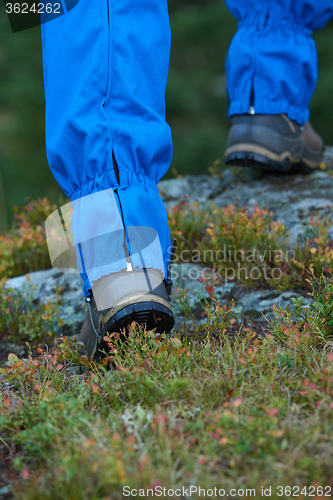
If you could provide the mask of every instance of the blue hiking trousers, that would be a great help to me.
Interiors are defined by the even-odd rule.
[[[316,86],[317,76],[317,56],[315,43],[311,37],[313,31],[323,27],[333,17],[333,0],[226,0],[227,7],[238,20],[238,30],[231,43],[226,62],[227,91],[230,103],[229,116],[248,113],[250,104],[253,104],[256,113],[265,114],[277,114],[284,113],[301,125],[309,119],[309,104]]]
[[[170,238],[166,211],[158,192],[157,183],[169,168],[172,154],[171,132],[165,121],[165,96],[170,50],[170,31],[167,6],[167,0],[80,0],[77,5],[64,15],[42,25],[43,68],[46,105],[46,148],[49,165],[62,190],[74,202],[94,193],[105,191],[102,204],[92,202],[75,213],[76,235],[84,234],[86,221],[102,224],[104,233],[115,234],[119,228],[119,216],[126,227],[145,227],[154,229],[158,234],[163,256],[164,274],[169,261]],[[226,64],[227,86],[230,103],[229,115],[247,113],[252,100],[256,113],[273,114],[284,113],[301,124],[309,119],[308,105],[315,87],[317,76],[317,55],[311,32],[325,25],[333,15],[333,0],[226,0],[227,6],[239,21],[238,30],[231,43]],[[108,265],[95,268],[94,279],[123,269],[124,259],[117,259]],[[84,291],[86,297],[91,286],[88,276],[83,267]],[[106,190],[117,191],[118,214],[114,213],[115,203]],[[157,267],[153,251],[145,263],[146,267]],[[92,253],[99,251],[98,245],[91,245]],[[107,242],[112,252],[112,238]],[[98,256],[90,255],[90,262]]]
[[[106,190],[101,202],[93,204],[93,197],[80,213],[76,213],[74,233],[81,235],[86,232],[85,223],[102,224],[104,232],[111,234],[109,250],[112,254],[112,236],[119,228],[119,216],[123,220],[125,227],[145,227],[154,229],[158,234],[163,256],[162,260],[165,276],[169,259],[170,237],[166,210],[158,192],[157,183],[169,168],[172,156],[172,141],[170,129],[165,120],[165,94],[169,63],[171,38],[167,0],[80,0],[77,5],[64,15],[42,25],[43,70],[46,107],[46,151],[50,168],[61,188],[72,201]],[[124,259],[120,259],[105,266],[99,266],[94,273],[94,279],[124,269]],[[84,296],[88,295],[91,285],[83,266]],[[114,213],[114,200],[107,194],[111,190],[117,190],[118,215]],[[156,268],[153,252],[150,259],[146,256],[145,267]]]

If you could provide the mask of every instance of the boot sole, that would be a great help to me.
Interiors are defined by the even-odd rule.
[[[143,325],[149,330],[156,329],[156,333],[170,332],[174,325],[174,318],[171,309],[160,303],[156,302],[139,302],[127,306],[115,313],[107,322],[104,326],[105,332],[111,332],[120,331],[128,326],[133,322]]]
[[[151,330],[155,329],[156,333],[169,333],[172,329],[174,325],[174,318],[171,309],[162,303],[155,301],[142,301],[130,304],[114,312],[111,311],[104,319],[104,323],[101,329],[102,331],[101,335],[102,339],[106,333],[118,332],[122,333],[124,328],[126,329],[134,322],[140,325],[144,325],[147,330]],[[103,340],[99,341],[93,332],[95,345],[91,347],[89,360],[100,361],[104,356],[103,350],[107,350],[107,343]]]

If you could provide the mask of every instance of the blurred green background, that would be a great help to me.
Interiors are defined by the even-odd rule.
[[[227,10],[222,0],[169,0],[170,17],[173,36],[170,69],[167,92],[167,119],[172,129],[174,144],[174,155],[171,169],[167,175],[204,173],[214,160],[223,158],[229,124],[227,113],[227,99],[225,88],[224,63],[229,43],[236,29],[236,21]],[[46,196],[56,202],[61,192],[47,165],[44,142],[44,101],[41,57],[40,28],[36,28],[12,34],[2,1],[0,8],[0,231],[11,224],[12,205],[22,206],[28,197]],[[315,128],[323,137],[326,144],[333,144],[331,117],[333,110],[333,22],[325,28],[314,34],[318,49],[319,61],[319,81],[311,106],[311,119]]]

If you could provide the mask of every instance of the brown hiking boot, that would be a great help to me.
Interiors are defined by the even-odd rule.
[[[160,272],[153,269],[145,269],[141,271],[123,271],[111,274],[100,279],[94,284],[92,293],[87,300],[87,311],[81,331],[81,339],[86,346],[88,356],[90,360],[99,361],[103,356],[103,351],[107,346],[103,338],[107,333],[116,332],[121,332],[135,322],[150,330],[156,329],[156,333],[169,333],[174,325],[174,319],[170,303],[171,281],[162,281]]]
[[[285,114],[275,115],[245,114],[247,115],[235,115],[232,119],[232,124],[229,134],[227,148],[225,152],[225,164],[230,165],[260,167],[267,170],[292,171],[297,169],[301,170],[303,166],[313,169],[318,168],[321,161],[323,145],[323,141],[308,122],[301,126],[288,118]]]

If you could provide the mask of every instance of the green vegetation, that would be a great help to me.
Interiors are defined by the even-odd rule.
[[[175,170],[179,173],[200,173],[217,158],[222,159],[229,125],[227,114],[227,98],[225,90],[224,63],[230,41],[236,29],[236,22],[227,9],[223,0],[169,0],[169,8],[173,37],[170,70],[167,92],[167,119],[173,131],[174,147],[173,169],[167,175],[172,176]],[[54,203],[61,192],[47,165],[44,142],[44,102],[41,55],[40,30],[36,28],[13,34],[4,10],[4,5],[0,2],[0,171],[6,199],[4,204],[0,179],[0,230],[10,226],[12,205],[23,206],[26,197],[48,196]],[[311,106],[313,124],[327,144],[331,144],[332,87],[333,61],[331,55],[331,48],[333,44],[333,23],[314,34],[319,53],[319,81]]]
[[[48,269],[51,267],[51,263],[48,251],[44,224],[46,219],[51,213],[57,209],[57,205],[51,203],[48,199],[44,199],[32,200],[20,210],[14,206],[14,219],[13,228],[0,235],[0,277],[4,277],[9,278],[22,275],[29,272],[37,270]]]
[[[304,298],[300,297],[297,299],[291,297],[291,301],[294,305],[293,311],[289,305],[284,311],[279,308],[275,308],[274,313],[274,320],[272,324],[272,330],[276,338],[283,343],[287,342],[291,347],[295,341],[297,346],[304,341],[311,346],[323,346],[328,341],[332,342],[333,338],[333,318],[332,314],[333,306],[332,298],[333,294],[333,284],[332,279],[322,275],[316,279],[314,276],[314,269],[309,267],[312,279],[306,280],[310,283],[312,290],[308,295],[311,295],[314,301],[308,307],[304,303]],[[292,338],[292,343],[289,342]]]
[[[0,332],[2,341],[12,341],[19,344],[27,341],[32,342],[53,342],[58,328],[63,325],[63,320],[57,316],[59,307],[59,297],[58,293],[55,303],[51,299],[45,303],[41,303],[35,304],[33,294],[34,287],[29,287],[23,295],[16,290],[6,286],[6,282],[3,278],[0,282]]]
[[[333,325],[332,310],[333,280],[318,270],[323,263],[329,264],[330,251],[326,237],[326,222],[312,220],[312,240],[305,241],[302,255],[312,257],[291,269],[281,266],[287,282],[301,286],[306,296],[310,289],[315,303],[305,308],[302,298],[294,299],[295,311],[273,307],[274,316],[264,332],[238,325],[233,313],[234,301],[229,307],[221,305],[214,293],[215,282],[205,283],[209,295],[201,316],[197,316],[191,338],[186,337],[186,320],[193,317],[185,290],[179,289],[175,296],[184,312],[185,324],[175,337],[159,336],[133,324],[125,342],[116,334],[106,335],[106,356],[101,363],[91,363],[82,353],[82,346],[74,340],[54,338],[60,323],[57,318],[58,301],[40,306],[34,304],[32,295],[24,298],[12,290],[5,289],[5,277],[0,282],[0,332],[2,341],[10,340],[18,345],[31,342],[29,358],[20,359],[14,354],[9,354],[7,366],[0,368],[0,450],[3,459],[0,492],[25,500],[44,499],[74,500],[123,498],[123,486],[133,489],[198,487],[243,490],[255,489],[258,497],[262,488],[272,488],[271,498],[288,498],[290,486],[304,498],[314,491],[320,498],[323,487],[331,486],[333,403]],[[186,210],[181,205],[169,214],[172,227],[180,242],[180,251],[201,244],[201,249],[212,248],[226,239],[234,248],[263,247],[283,248],[286,232],[284,227],[270,220],[271,214],[258,208],[251,215],[232,206],[221,212],[215,207],[212,211]],[[28,246],[39,236],[43,238],[39,222],[56,208],[47,200],[30,201],[16,217],[18,226],[1,239],[3,274],[36,269],[46,253],[45,238],[34,248]],[[12,253],[18,245],[15,237],[23,240],[16,257],[21,263],[21,268],[13,267],[5,250],[6,244]],[[210,223],[215,217],[221,221],[214,228]],[[38,260],[31,257],[34,252],[40,252]],[[28,229],[20,234],[22,224]],[[241,492],[235,498],[246,497]]]
[[[17,472],[14,481],[15,498],[28,500],[37,499],[121,499],[123,486],[138,489],[163,487],[175,489],[195,485],[206,489],[216,486],[225,490],[255,488],[258,496],[262,487],[272,487],[272,498],[278,498],[278,486],[314,487],[330,485],[333,454],[333,394],[331,385],[333,366],[333,354],[328,343],[321,349],[312,349],[308,334],[290,329],[287,342],[281,343],[274,335],[275,329],[262,340],[253,331],[247,330],[230,338],[224,331],[190,342],[177,338],[155,340],[155,335],[133,326],[126,345],[113,338],[108,339],[113,370],[106,370],[104,364],[90,364],[85,357],[80,357],[76,347],[66,340],[50,352],[39,348],[39,357],[21,361],[14,355],[9,356],[10,367],[0,371],[12,386],[2,396],[0,423],[2,431],[3,452]],[[73,361],[81,363],[88,370],[81,375],[70,375],[68,369]]]

